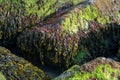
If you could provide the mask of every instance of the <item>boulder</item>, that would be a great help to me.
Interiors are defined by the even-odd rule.
[[[7,49],[3,47],[0,47],[0,72],[2,72],[6,79],[7,80],[45,80],[46,78],[46,74],[40,69],[34,66],[29,62],[24,59],[17,56],[13,54]]]
[[[82,17],[83,15],[82,10],[83,7],[79,8],[79,6],[72,7],[69,11],[65,10],[60,12],[53,17],[47,20],[46,21],[43,26],[38,27],[34,27],[31,29],[23,31],[22,34],[19,35],[17,39],[17,44],[19,48],[23,51],[27,53],[28,54],[23,54],[27,56],[29,55],[29,59],[30,58],[34,56],[35,60],[37,57],[38,59],[40,58],[42,64],[44,63],[57,64],[67,66],[67,67],[73,63],[74,63],[74,57],[77,55],[78,51],[78,47],[79,35],[77,34],[79,30],[78,29],[80,26],[80,29],[84,30],[83,18],[85,18],[86,15],[84,15],[84,17]],[[97,16],[95,14],[93,18],[92,17],[88,18],[92,20]],[[88,6],[85,11],[86,11],[91,8]],[[91,14],[89,15],[92,15],[92,10],[91,12],[90,10]],[[97,14],[97,12],[93,13],[96,14]],[[83,36],[81,33],[80,36],[82,35]],[[82,23],[82,27],[81,25]],[[32,60],[34,60],[33,58]]]
[[[78,36],[80,37],[79,44],[79,48],[87,51],[89,55],[87,56],[92,59],[93,58],[94,60],[94,58],[102,56],[107,57],[115,57],[117,54],[119,46],[119,44],[120,36],[119,38],[120,32],[120,25],[116,24],[109,24],[103,25],[104,27],[103,29],[102,27],[100,24],[98,25],[99,29],[94,30],[92,29],[87,33],[88,34],[84,33],[83,32],[84,36]],[[96,22],[91,22],[91,24],[95,24],[94,26],[98,23]]]
[[[83,58],[87,56],[88,59],[92,59],[99,56],[107,56],[109,55],[105,55],[108,51],[108,54],[110,54],[109,49],[112,45],[111,42],[115,41],[112,38],[111,40],[111,26],[108,31],[106,26],[105,28],[105,24],[110,22],[109,15],[102,16],[104,15],[99,11],[98,7],[97,9],[94,5],[87,5],[85,8],[83,4],[81,5],[80,5],[72,7],[69,9],[62,11],[50,18],[45,21],[43,25],[38,27],[36,26],[30,29],[23,31],[22,34],[19,35],[17,39],[17,44],[20,49],[24,52],[26,52],[27,53],[23,55],[29,56],[29,58],[33,57],[40,60],[42,64],[46,63],[63,65],[68,67],[70,65],[73,63],[74,63],[74,59],[77,55],[79,52],[83,52],[81,51],[85,52],[85,55],[83,55]],[[116,38],[117,40],[119,36],[119,28],[116,33],[115,31],[115,34],[117,33],[117,38]],[[116,42],[113,48],[114,50],[118,45]],[[109,39],[106,38],[109,36]],[[82,60],[79,62],[83,62]],[[113,37],[114,35],[114,34],[112,35]],[[105,38],[104,36],[105,34]],[[81,57],[81,53],[80,54]]]
[[[108,58],[100,57],[98,58],[93,60],[80,66],[79,65],[75,65],[66,71],[61,74],[61,75],[54,79],[52,80],[67,80],[65,79],[69,80],[70,78],[70,80],[74,79],[72,80],[76,79],[83,80],[81,79],[86,80],[119,80],[120,78],[120,63]]]
[[[5,45],[12,44],[16,42],[16,37],[24,30],[31,27],[34,23],[35,25],[35,21],[39,22],[38,21],[36,18],[37,17],[32,15],[28,16],[25,16],[23,10],[22,12],[23,6],[19,1],[17,4],[16,0],[14,3],[14,1],[12,2],[8,1],[4,1],[2,0],[3,2],[1,3],[0,1],[0,7],[1,5],[0,10],[0,19],[1,17],[0,22],[0,45]],[[9,4],[10,2],[11,4],[11,5]]]
[[[33,0],[29,1],[23,1],[17,0],[19,1],[0,1],[0,6],[1,4],[0,11],[1,9],[0,14],[0,19],[1,17],[0,24],[0,43],[1,45],[5,45],[15,43],[16,39],[17,36],[24,30],[37,25],[41,25],[43,20],[49,19],[52,15],[55,15],[63,11],[64,12],[63,10],[65,10],[65,11],[72,6],[73,6],[81,2],[81,1],[78,0],[74,1],[69,0],[65,1],[64,0],[62,1],[54,0],[50,2],[49,2],[46,0],[39,1],[37,0],[31,1]],[[11,4],[11,5],[9,4],[10,2]],[[30,6],[33,5],[35,6]]]
[[[25,5],[26,13],[26,15],[33,14],[37,14],[40,19],[43,20],[47,18],[51,17],[51,15],[55,15],[53,14],[58,13],[64,10],[68,9],[72,6],[76,5],[86,0],[81,0],[83,1],[79,0],[74,1],[70,0],[65,1],[63,0],[59,1],[57,0],[53,0],[50,2],[46,0],[37,0],[31,1],[33,0],[29,1],[24,1]],[[33,5],[35,6],[30,6]]]
[[[59,64],[59,66],[62,65],[67,67],[72,64],[72,62],[74,58],[77,53],[78,46],[77,43],[78,39],[77,39],[76,35],[71,35],[66,33],[62,34],[60,33],[60,29],[52,28],[51,26],[51,29],[47,29],[43,27],[34,27],[33,29],[26,31],[25,31],[18,37],[17,42],[18,47],[23,51],[23,55],[24,55],[30,59],[35,60],[37,60],[43,64],[46,63],[44,64],[49,64],[54,65]]]

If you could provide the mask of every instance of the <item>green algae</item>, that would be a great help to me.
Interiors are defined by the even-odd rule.
[[[81,66],[77,65],[75,65],[70,68],[64,72],[59,76],[52,80],[87,80],[91,79],[95,80],[93,79],[104,80],[118,80],[120,77],[120,63],[108,58],[107,58],[102,57],[98,58],[82,65]]]
[[[94,6],[92,5],[88,5],[84,8],[76,8],[71,11],[67,14],[66,14],[64,19],[63,20],[61,24],[63,29],[66,31],[70,32],[71,33],[77,33],[79,28],[83,30],[88,29],[87,26],[89,27],[89,26],[88,22],[91,21],[95,21],[93,20],[97,19],[98,23],[103,24],[109,23],[110,22],[109,17],[110,16],[102,16],[101,12]]]
[[[26,15],[35,14],[37,14],[40,19],[43,20],[45,19],[45,17],[49,16],[54,13],[57,12],[57,8],[58,9],[65,5],[67,8],[66,4],[69,5],[75,5],[83,1],[79,0],[73,0],[75,1],[71,0],[66,0],[68,1],[62,0],[61,1],[55,0],[50,0],[52,1],[44,0],[39,1],[41,0],[28,0],[26,1],[25,2]]]
[[[0,80],[6,80],[5,76],[0,72]]]
[[[68,79],[69,80],[79,79],[82,80],[94,79],[103,80],[118,80],[118,78],[120,75],[120,71],[117,69],[112,69],[110,65],[100,65],[97,67],[96,68],[92,73],[84,72],[80,73],[82,72],[78,72],[76,71],[73,77]]]

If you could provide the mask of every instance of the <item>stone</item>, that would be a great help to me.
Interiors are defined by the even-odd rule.
[[[100,58],[97,58],[91,61],[80,66],[79,65],[75,65],[69,69],[64,72],[59,76],[52,80],[64,80],[69,79],[67,80],[72,79],[82,79],[87,80],[85,79],[90,80],[88,79],[93,80],[99,80],[100,76],[102,80],[108,79],[109,80],[109,79],[116,80],[120,78],[120,62],[117,62],[109,58],[102,57],[98,57]],[[110,74],[109,78],[107,74],[110,73]],[[105,72],[109,71],[108,72],[108,73]],[[104,76],[105,74],[107,75],[105,76]],[[97,75],[99,76],[94,76]],[[92,73],[92,77],[91,75]],[[106,70],[108,71],[105,71]]]
[[[29,62],[24,59],[17,56],[13,54],[7,49],[3,47],[0,46],[0,72],[2,72],[6,79],[7,80],[12,80],[10,79],[15,80],[45,80],[46,78],[46,74],[40,69],[34,66]]]

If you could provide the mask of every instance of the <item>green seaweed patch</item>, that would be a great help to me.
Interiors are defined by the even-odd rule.
[[[118,20],[118,24],[120,24],[120,11],[117,11]]]
[[[119,69],[112,68],[109,64],[104,64],[106,65],[100,64],[102,65],[98,65],[92,72],[87,72],[81,69],[82,68],[78,65],[75,65],[69,69],[61,75],[53,80],[118,80],[119,76],[120,76],[120,72]]]
[[[71,33],[75,33],[78,31],[78,27],[79,28],[83,30],[88,29],[88,25],[89,27],[88,22],[90,21],[94,21],[96,18],[98,22],[102,24],[105,24],[110,22],[109,17],[110,16],[102,16],[100,11],[94,6],[90,5],[86,6],[85,8],[81,8],[80,10],[80,8],[76,8],[66,15],[65,14],[65,18],[62,22],[62,26],[64,31],[67,31]]]
[[[0,80],[6,80],[5,76],[0,72]]]
[[[64,6],[65,5],[67,7],[66,5],[68,4],[71,5],[75,5],[81,2],[81,0],[73,0],[75,1],[71,0],[60,0],[62,1],[54,0],[49,1],[47,0],[40,0],[42,1],[38,0],[40,1],[36,0],[27,0],[25,1],[26,5],[25,3],[26,14],[28,15],[33,14],[37,14],[40,19],[42,20],[46,17],[49,16],[57,11],[57,9],[58,9]]]
[[[107,65],[101,65],[97,66],[95,70],[91,73],[87,72],[80,72],[76,71],[74,77],[67,79],[69,80],[73,80],[77,79],[84,80],[94,79],[101,80],[118,80],[118,76],[120,76],[120,71],[117,69],[112,69],[110,65],[106,64]]]
[[[39,18],[40,17],[42,19],[46,16],[47,16],[55,12],[55,9],[50,7],[54,5],[55,5],[56,1],[57,0],[50,0],[52,1],[44,0],[37,2],[39,0],[27,0],[25,1],[26,5],[25,6],[26,10],[26,14],[29,15],[32,13],[33,14],[37,14]],[[45,4],[45,5],[44,6],[44,4]]]

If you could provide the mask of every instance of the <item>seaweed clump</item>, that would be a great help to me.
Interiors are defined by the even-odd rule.
[[[1,67],[0,65],[0,70],[6,78],[8,80],[12,80],[10,79],[14,80],[16,79],[20,80],[23,79],[27,80],[26,79],[32,80],[36,79],[34,80],[44,80],[46,79],[46,75],[45,74],[42,70],[37,68],[37,67],[34,66],[30,63],[22,58],[20,58],[11,53],[9,50],[3,47],[0,47],[0,61]]]

